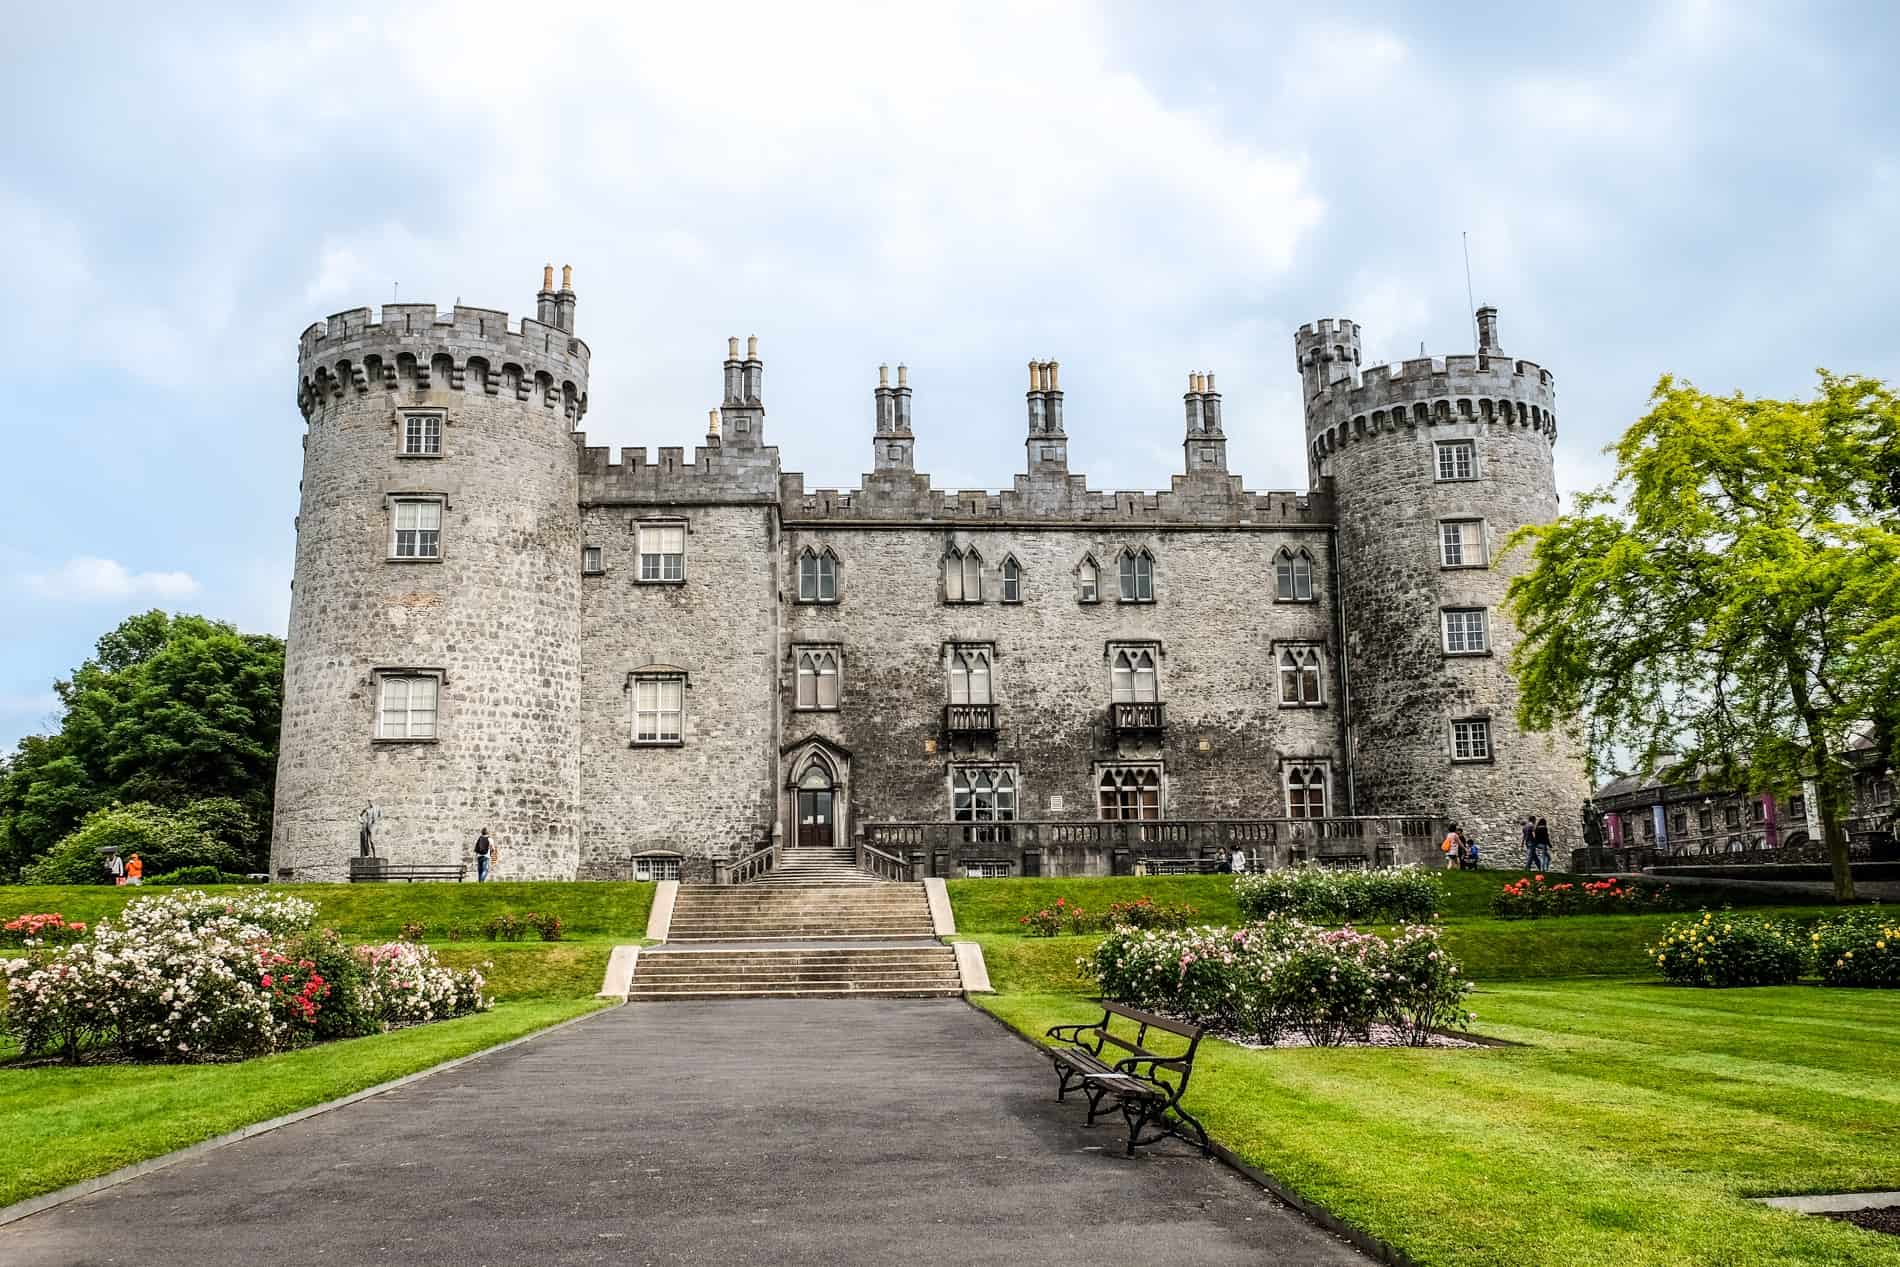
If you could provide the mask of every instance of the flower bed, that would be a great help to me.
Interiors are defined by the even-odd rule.
[[[1105,912],[1094,914],[1059,897],[1054,905],[1021,917],[1019,923],[1026,935],[1048,937],[1064,934],[1081,934],[1120,927],[1178,929],[1189,927],[1198,912],[1195,908],[1186,904],[1158,903],[1145,895],[1133,901],[1110,903]]]
[[[1317,1047],[1369,1041],[1376,1026],[1388,1029],[1409,1045],[1424,1046],[1439,1028],[1467,1025],[1471,1017],[1462,1006],[1472,987],[1440,944],[1438,930],[1414,924],[1388,938],[1347,928],[1328,930],[1297,919],[1279,917],[1236,928],[1203,927],[1179,931],[1116,929],[1081,963],[1095,975],[1104,997],[1185,1018],[1227,1033],[1272,1043],[1289,1034]]]
[[[88,929],[84,922],[66,922],[59,912],[23,914],[0,925],[0,947],[27,947],[69,944],[82,938]]]
[[[1817,924],[1810,934],[1810,947],[1821,982],[1828,986],[1900,988],[1900,918],[1876,908],[1869,911],[1856,912]]]
[[[1542,874],[1526,876],[1503,886],[1493,899],[1492,913],[1502,918],[1534,918],[1593,913],[1626,913],[1669,910],[1674,906],[1673,893],[1668,885],[1639,884],[1616,879],[1580,882],[1567,881],[1551,882]]]
[[[1705,912],[1698,918],[1676,922],[1649,951],[1658,970],[1672,984],[1714,987],[1791,984],[1800,978],[1809,950],[1795,928],[1777,921],[1725,912],[1719,915]]]
[[[1415,867],[1362,870],[1298,867],[1236,876],[1234,889],[1241,911],[1254,921],[1281,914],[1315,921],[1368,923],[1421,923],[1432,919],[1441,905],[1442,891],[1437,875]]]
[[[28,1056],[53,1052],[73,1061],[87,1048],[112,1047],[144,1060],[229,1059],[287,1049],[309,1041],[367,1033],[484,1009],[481,975],[442,968],[424,946],[349,948],[332,932],[313,933],[317,910],[310,902],[265,892],[230,898],[188,892],[130,902],[115,922],[100,923],[89,938],[58,949],[42,946],[6,963],[7,1003],[0,1024]]]

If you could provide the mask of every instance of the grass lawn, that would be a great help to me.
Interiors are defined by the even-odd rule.
[[[1760,1207],[1746,1197],[1810,1191],[1900,1188],[1900,992],[1829,990],[1814,986],[1722,991],[1685,990],[1638,979],[1648,968],[1642,949],[1675,915],[1592,916],[1530,922],[1489,918],[1490,894],[1520,872],[1448,874],[1444,937],[1482,988],[1472,999],[1477,1031],[1524,1045],[1476,1050],[1300,1049],[1252,1051],[1221,1042],[1203,1044],[1188,1105],[1224,1144],[1346,1220],[1434,1267],[1559,1264],[1569,1267],[1761,1267],[1806,1264],[1900,1265],[1900,1239]],[[1218,876],[951,883],[959,928],[982,944],[996,993],[979,1004],[1025,1034],[1100,1015],[1084,997],[1094,986],[1074,965],[1097,937],[1022,938],[1015,918],[1062,895],[1090,910],[1146,893],[1159,901],[1186,901],[1222,923]],[[1763,912],[1811,921],[1826,908],[1799,906]]]
[[[0,1067],[0,1135],[8,1164],[0,1169],[0,1206],[477,1051],[594,1009],[612,944],[642,941],[653,884],[495,882],[487,884],[286,885],[286,889],[320,905],[320,921],[354,941],[392,940],[406,921],[425,923],[430,943],[446,965],[481,968],[497,1006],[489,1013],[232,1064]],[[134,897],[169,891],[159,888],[0,886],[0,918],[51,909],[90,922],[113,915]],[[567,941],[443,941],[448,927],[472,929],[503,911],[553,911],[566,923]],[[0,1062],[18,1052],[0,1039]],[[256,892],[260,885],[207,891]]]
[[[233,1064],[0,1068],[0,1139],[6,1140],[6,1166],[0,1168],[0,1207],[260,1121],[336,1098],[494,1045],[600,1007],[595,999],[569,997],[502,1003],[489,1012],[390,1033],[353,1039]],[[599,988],[597,973],[587,993]]]

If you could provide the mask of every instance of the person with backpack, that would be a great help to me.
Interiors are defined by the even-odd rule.
[[[1450,827],[1440,847],[1445,856],[1447,869],[1456,869],[1462,866],[1465,841],[1459,827],[1455,824]]]
[[[474,846],[478,883],[488,880],[494,851],[485,825],[480,832]]]

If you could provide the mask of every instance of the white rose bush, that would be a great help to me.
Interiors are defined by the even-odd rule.
[[[1202,927],[1185,930],[1115,928],[1081,964],[1097,977],[1103,997],[1194,1021],[1219,1031],[1273,1043],[1292,1033],[1315,1047],[1367,1041],[1375,1024],[1409,1045],[1425,1046],[1435,1032],[1467,1026],[1472,1017],[1462,1006],[1472,988],[1451,956],[1443,950],[1436,927],[1407,925],[1389,937],[1342,928],[1332,930],[1290,917],[1278,916],[1240,927]]]
[[[27,957],[5,960],[6,1002],[0,1025],[28,1057],[51,1054],[76,1062],[87,1049],[109,1048],[145,1062],[243,1059],[321,1040],[374,1032],[486,1010],[480,973],[443,968],[428,948],[411,944],[348,947],[332,931],[313,932],[318,909],[306,900],[267,892],[223,898],[194,891],[134,900],[115,921],[102,922],[89,937],[66,946],[29,946]]]

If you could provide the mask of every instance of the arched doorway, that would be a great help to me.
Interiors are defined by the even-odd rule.
[[[795,796],[796,846],[801,847],[831,848],[834,844],[835,805],[835,786],[830,771],[822,761],[814,760],[809,763],[797,782]]]

